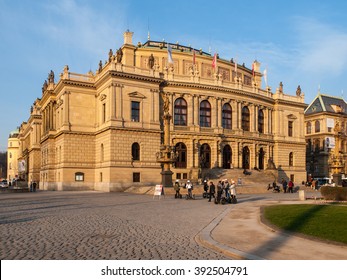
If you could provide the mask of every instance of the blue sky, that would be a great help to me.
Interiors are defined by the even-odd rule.
[[[256,1],[252,0],[244,1],[236,0],[216,1],[164,1],[74,0],[45,1],[41,0],[0,0],[0,92],[1,98],[0,151],[7,150],[7,134],[29,118],[30,107],[36,98],[41,96],[41,87],[51,69],[56,73],[56,80],[65,65],[69,65],[70,71],[80,73],[97,70],[99,59],[106,60],[110,48],[117,50],[123,43],[123,33],[127,28],[134,32],[134,43],[146,41],[149,28],[152,40],[160,40],[187,45],[206,51],[218,52],[223,59],[237,58],[238,63],[244,63],[250,68],[254,58],[261,62],[261,71],[267,69],[269,85],[274,92],[281,80],[284,85],[284,93],[293,94],[299,84],[305,94],[305,102],[309,104],[317,94],[319,86],[321,92],[332,95],[347,97],[346,69],[347,65],[347,21],[346,17],[347,1],[313,1],[309,0],[275,1],[270,0]]]

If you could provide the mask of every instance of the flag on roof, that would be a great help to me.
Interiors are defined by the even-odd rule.
[[[266,86],[268,86],[267,75],[267,69],[265,68],[263,72],[263,75]]]
[[[215,69],[216,69],[217,65],[217,55],[215,52],[212,63],[212,68]]]

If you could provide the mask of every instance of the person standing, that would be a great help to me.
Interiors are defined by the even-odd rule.
[[[284,193],[288,192],[287,191],[287,189],[288,185],[286,179],[285,181],[283,177],[282,179],[282,185]]]
[[[215,197],[215,186],[213,182],[211,180],[209,188],[209,200],[207,201],[211,202],[211,201],[212,195],[214,199]]]
[[[174,185],[174,189],[176,193],[175,194],[175,198],[179,198],[180,196],[180,187],[179,180],[176,180]]]
[[[289,179],[288,186],[288,193],[293,193],[293,191],[294,183],[290,180]]]
[[[235,200],[236,198],[236,185],[234,180],[231,180],[230,191],[231,198]]]
[[[191,182],[189,181],[191,180],[188,180],[186,186],[186,187],[188,191],[188,197],[191,198],[192,198],[192,194],[193,186]]]

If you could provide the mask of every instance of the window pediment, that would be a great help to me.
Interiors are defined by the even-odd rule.
[[[291,120],[296,120],[297,118],[295,115],[291,114],[289,114],[288,116],[287,114],[287,118]]]
[[[145,96],[145,95],[142,94],[136,91],[134,92],[132,92],[128,94],[129,97],[143,99],[147,98]]]

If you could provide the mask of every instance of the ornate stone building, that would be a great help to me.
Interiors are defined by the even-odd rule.
[[[239,168],[264,170],[268,167],[276,167],[276,176],[295,179],[298,183],[306,179],[305,162],[304,111],[306,106],[303,94],[289,95],[284,93],[282,83],[274,93],[270,88],[262,89],[260,63],[254,62],[252,69],[189,47],[163,42],[148,41],[134,45],[132,41],[132,32],[126,31],[124,35],[124,43],[115,54],[110,50],[108,60],[104,63],[100,61],[98,71],[85,74],[71,73],[67,65],[56,81],[52,71],[42,89],[42,97],[35,102],[30,119],[36,120],[21,126],[20,143],[28,142],[26,126],[34,127],[29,134],[35,131],[40,135],[32,136],[28,145],[39,149],[39,157],[30,158],[29,148],[21,148],[19,158],[28,160],[27,176],[28,181],[39,173],[40,189],[75,190],[89,189],[107,191],[119,190],[130,185],[152,185],[160,183],[161,166],[157,161],[160,146],[163,141],[163,95],[168,97],[168,110],[172,117],[170,125],[171,141],[177,160],[172,170],[175,178],[196,180],[212,168]],[[168,63],[168,49],[172,49],[173,63]]]
[[[342,98],[331,96],[324,94],[318,94],[305,111],[305,127],[306,149],[306,169],[309,176],[316,177],[331,177],[334,171],[330,168],[333,166],[332,158],[336,154],[341,164],[339,172],[346,173],[346,168],[345,164],[347,157],[347,133],[347,104]]]

